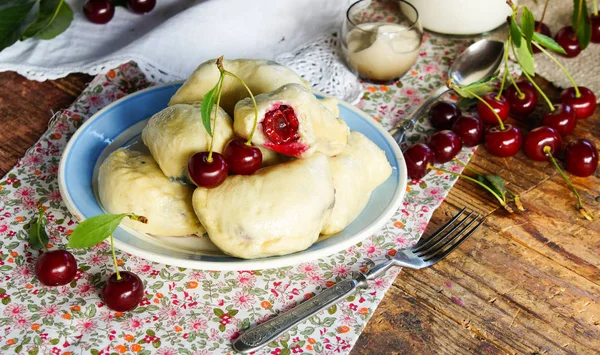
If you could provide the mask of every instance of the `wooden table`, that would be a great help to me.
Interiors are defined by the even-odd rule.
[[[428,231],[434,230],[464,205],[488,216],[485,226],[443,262],[423,271],[403,271],[387,294],[353,350],[353,354],[453,354],[472,353],[491,354],[502,353],[555,354],[568,353],[587,354],[600,352],[600,169],[590,178],[573,178],[587,207],[598,217],[592,222],[582,219],[576,210],[573,195],[557,173],[548,163],[530,161],[521,153],[506,159],[492,157],[481,147],[470,164],[480,171],[500,174],[508,183],[509,187],[520,194],[528,211],[511,215],[499,208],[492,197],[466,180],[459,180],[444,203],[435,213]],[[14,73],[0,73],[0,175],[4,175],[43,133],[52,114],[73,102],[92,77],[76,73],[63,79],[39,83],[28,80]],[[600,147],[600,109],[594,116],[578,123],[577,129],[571,137],[586,137]],[[556,99],[558,91],[538,78],[552,98]],[[523,121],[516,124],[525,128],[533,124]]]

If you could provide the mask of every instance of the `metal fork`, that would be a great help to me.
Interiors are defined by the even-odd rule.
[[[310,299],[302,303],[294,308],[250,329],[240,336],[232,345],[235,350],[242,353],[254,352],[277,338],[294,326],[306,319],[346,298],[360,289],[368,288],[368,281],[375,279],[384,273],[393,266],[399,266],[414,269],[421,269],[433,265],[446,257],[478,229],[486,218],[472,211],[465,215],[466,207],[459,212],[452,219],[426,239],[409,248],[400,250],[393,258],[389,257],[386,261],[373,267],[365,273],[359,273],[356,278],[339,282]]]

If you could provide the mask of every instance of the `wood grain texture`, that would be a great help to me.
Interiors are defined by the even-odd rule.
[[[490,156],[482,147],[474,156],[469,166],[486,173],[495,173],[504,177],[509,188],[520,194],[528,211],[512,215],[497,206],[495,199],[468,181],[459,180],[444,203],[434,214],[426,234],[434,230],[459,209],[467,205],[488,217],[484,227],[444,261],[428,269],[417,271],[403,270],[387,294],[353,350],[352,355],[375,354],[594,354],[600,349],[600,208],[600,172],[589,178],[573,178],[586,205],[598,218],[591,222],[583,220],[576,211],[573,195],[549,163],[529,161],[522,152],[511,158],[503,159]],[[14,73],[0,73],[0,175],[5,174],[45,130],[52,113],[68,106],[79,94],[91,77],[83,74],[71,75],[64,79],[40,83],[29,81]],[[570,137],[586,137],[600,147],[600,109],[594,116],[578,123],[577,131]],[[544,108],[540,106],[533,119],[509,121],[527,130],[537,124]],[[559,91],[538,78],[553,100]]]

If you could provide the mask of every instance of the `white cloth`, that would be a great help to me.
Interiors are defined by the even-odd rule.
[[[73,72],[97,74],[134,59],[151,81],[166,82],[186,78],[202,61],[223,55],[227,58],[247,57],[273,59],[279,54],[290,51],[322,34],[339,29],[345,12],[351,0],[176,0],[158,0],[156,8],[148,14],[142,15],[135,14],[123,7],[117,7],[114,18],[107,24],[99,25],[89,22],[82,13],[82,0],[67,0],[76,14],[71,25],[64,33],[49,41],[30,39],[16,44],[0,52],[0,71],[15,71],[33,80],[57,79]]]

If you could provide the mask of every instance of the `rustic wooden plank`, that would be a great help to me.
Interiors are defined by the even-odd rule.
[[[0,77],[0,125],[2,129],[0,133],[0,176],[2,176],[15,165],[18,159],[23,156],[27,149],[33,145],[47,128],[48,121],[54,113],[69,106],[77,97],[91,78],[91,76],[83,74],[72,74],[63,79],[42,82],[30,81],[15,72],[1,72]]]

